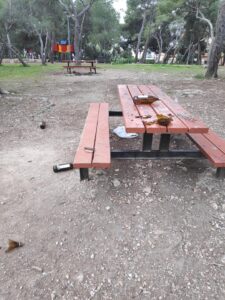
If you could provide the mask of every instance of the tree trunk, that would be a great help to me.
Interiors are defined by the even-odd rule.
[[[225,66],[225,50],[223,53],[222,66]]]
[[[199,40],[198,43],[198,65],[201,65],[201,45]]]
[[[4,43],[3,43],[1,47],[0,54],[0,66],[2,63],[2,61],[4,57],[5,49],[6,47]]]
[[[208,66],[207,71],[205,75],[206,78],[213,78],[211,77],[217,78],[218,76],[218,68],[219,62],[221,55],[221,50],[219,44],[217,44],[215,40],[214,40],[211,47],[208,59]]]
[[[26,66],[27,68],[28,64],[26,64],[22,58],[22,57],[19,52],[17,48],[7,44],[7,48],[11,51],[12,51],[12,52],[18,59],[22,64],[25,68]]]
[[[218,14],[216,28],[216,34],[214,39],[212,42],[211,48],[209,53],[208,62],[208,66],[207,71],[205,75],[206,78],[213,78],[211,77],[217,78],[218,76],[218,66],[222,51],[224,50],[225,42],[225,1],[223,1]]]
[[[82,43],[83,29],[85,19],[86,15],[86,13],[84,13],[82,17],[82,19],[80,27],[79,40],[80,54],[81,56],[82,52],[81,54],[82,47]]]
[[[158,47],[159,51],[158,57],[157,59],[157,63],[160,63],[160,61],[162,50],[163,43],[161,34],[161,30],[160,29],[159,33],[158,33],[154,36],[157,42]]]
[[[81,56],[80,55],[80,36],[81,38],[80,31],[80,26],[78,17],[76,15],[75,19],[75,23],[74,38],[74,45],[75,59],[78,60],[79,60]]]
[[[46,64],[47,54],[48,45],[49,35],[47,31],[45,39],[44,53],[44,57],[45,61],[44,63]]]
[[[143,16],[141,28],[138,35],[138,39],[136,49],[135,56],[135,60],[137,63],[138,59],[138,55],[140,47],[142,35],[143,33],[146,21],[146,11],[144,11],[144,15]]]
[[[11,48],[12,46],[10,36],[8,32],[6,35],[8,46],[9,44],[8,50],[9,58],[12,59],[13,58]]]
[[[186,60],[186,64],[188,65],[190,60],[191,50],[193,46],[193,43],[191,43],[188,48],[187,56]]]
[[[146,62],[146,57],[147,53],[150,40],[151,36],[149,33],[145,43],[144,49],[141,60],[142,63]]]
[[[173,64],[176,57],[176,63],[178,63],[178,60],[176,56],[180,49],[179,43],[175,48],[174,51],[172,59],[170,64]]]
[[[170,46],[167,51],[163,60],[163,64],[167,64],[169,60],[171,52],[172,52],[173,48],[173,46]]]
[[[42,36],[39,32],[38,34],[37,32],[40,44],[40,52],[42,65],[46,65],[46,55],[45,50],[46,52],[46,47],[44,47],[44,44]]]
[[[52,32],[50,36],[51,36],[50,39],[51,46],[50,47],[50,60],[53,65],[54,61],[54,53],[53,49],[55,42],[55,33]]]

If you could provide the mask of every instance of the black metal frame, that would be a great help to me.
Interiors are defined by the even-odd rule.
[[[121,159],[146,159],[150,160],[165,159],[205,159],[205,157],[200,150],[169,150],[171,135],[169,134],[161,134],[159,146],[159,150],[152,150],[153,134],[147,133],[143,133],[143,139],[142,150],[111,150],[111,158],[120,160]],[[80,169],[80,180],[89,179],[89,173],[88,168]],[[216,176],[220,178],[225,178],[225,168],[217,168]],[[124,114],[120,111],[109,111],[109,117],[120,117]]]
[[[81,182],[83,180],[89,180],[89,169],[87,168],[82,168],[78,169],[80,170],[80,178]]]
[[[111,158],[116,159],[149,159],[153,160],[162,159],[203,159],[204,157],[200,151],[196,150],[170,150],[166,151],[156,150],[146,151],[132,150],[128,151],[120,150],[115,150],[111,151]]]
[[[221,167],[217,168],[216,176],[219,178],[225,178],[225,168],[219,168]]]

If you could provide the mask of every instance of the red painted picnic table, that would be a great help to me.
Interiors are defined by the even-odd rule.
[[[89,179],[89,168],[110,168],[112,159],[200,159],[207,158],[217,169],[217,177],[225,177],[225,140],[220,137],[206,126],[201,120],[193,116],[178,103],[174,101],[159,88],[153,85],[119,85],[118,88],[122,111],[114,111],[108,110],[108,103],[91,103],[82,135],[75,158],[73,167],[80,169],[80,180]],[[127,149],[115,149],[110,147],[109,121],[109,117],[123,117],[125,126],[127,133],[138,133],[143,134],[143,140],[142,149],[135,150]],[[191,140],[199,149],[181,149],[174,147],[170,148],[170,137],[177,134],[181,134]],[[170,116],[172,119],[168,126],[159,125],[156,121],[159,114]],[[141,104],[134,101],[138,98],[143,99],[145,95],[156,97],[158,100],[150,104]],[[152,149],[155,147],[153,140],[155,134],[160,135],[158,149]]]
[[[174,134],[197,133],[207,133],[209,129],[201,120],[193,116],[182,107],[181,105],[174,101],[159,88],[153,85],[118,85],[119,94],[122,110],[126,131],[129,133],[138,133],[161,134]],[[142,95],[151,95],[156,97],[160,100],[150,104],[134,104],[133,97]],[[167,126],[162,126],[155,123],[147,125],[146,123],[149,123],[157,119],[157,114],[172,115],[172,122]]]

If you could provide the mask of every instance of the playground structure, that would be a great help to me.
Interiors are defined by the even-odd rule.
[[[74,45],[70,44],[69,44],[67,40],[60,40],[59,42],[53,45],[52,50],[54,57],[54,59],[60,61],[69,59],[70,60],[74,51]]]

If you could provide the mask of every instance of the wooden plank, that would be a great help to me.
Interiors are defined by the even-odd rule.
[[[136,105],[136,108],[139,112],[140,116],[145,116],[150,115],[151,117],[152,118],[145,119],[146,122],[151,122],[157,120],[156,112],[154,111],[150,105],[142,105],[138,104],[140,105]],[[149,133],[165,133],[167,132],[167,128],[164,126],[163,126],[156,124],[148,125],[144,124],[144,121],[143,119],[141,119],[146,129],[146,132]],[[141,92],[136,85],[128,85],[128,89],[131,95],[131,97],[137,96],[142,94]]]
[[[178,134],[187,133],[189,130],[187,126],[169,109],[169,107],[164,104],[163,101],[160,100],[155,102],[151,105],[154,110],[157,114],[172,115],[173,120],[170,125],[167,126],[167,132],[170,133],[174,133]],[[139,87],[140,91],[144,94],[152,94],[152,92],[149,88],[148,86],[140,85]]]
[[[219,149],[225,154],[225,139],[224,139],[211,130],[209,130],[209,132],[205,134],[204,133],[204,137],[205,137]]]
[[[202,134],[188,134],[188,135],[193,141],[205,156],[212,162],[215,167],[225,167],[225,154],[219,149],[210,141]]]
[[[118,85],[118,89],[119,95],[120,100],[123,113],[124,122],[126,130],[129,133],[144,133],[145,131],[145,127],[142,122],[140,118],[136,118],[140,115],[136,108],[136,107],[133,102],[132,98],[128,90],[126,85]]]
[[[94,149],[97,128],[97,124],[100,105],[99,103],[92,103],[89,108],[88,115],[86,119],[85,124],[80,141],[75,157],[74,162],[73,164],[74,168],[87,168],[92,167],[93,151],[90,149]],[[92,130],[89,129],[91,128]]]
[[[77,65],[75,66],[68,66],[70,67],[66,66],[62,66],[65,68],[94,68],[96,67],[88,66],[84,65],[86,66],[83,65]]]
[[[164,104],[187,126],[190,133],[207,133],[208,131],[208,127],[199,119],[197,119],[190,115],[190,113],[185,110],[182,106],[174,101],[167,95],[163,92],[162,93],[161,89],[156,86],[152,85],[148,85],[148,86],[153,94],[154,95],[163,101]]]
[[[92,167],[99,168],[109,168],[111,165],[111,154],[110,150],[109,131],[109,107],[108,103],[101,103],[100,105],[98,121],[96,138],[95,143],[95,150],[93,159],[92,163]]]

